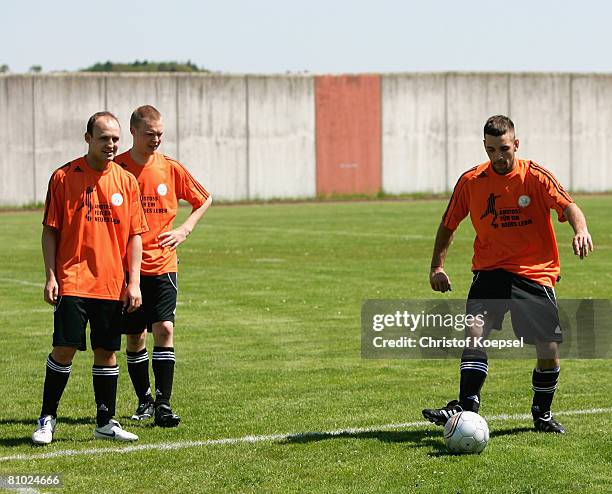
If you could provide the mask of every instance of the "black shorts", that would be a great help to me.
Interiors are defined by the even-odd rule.
[[[120,349],[121,341],[121,335],[118,330],[121,322],[122,302],[118,301],[79,297],[66,295],[59,297],[54,309],[54,323],[53,346],[62,346],[73,347],[82,351],[86,350],[86,328],[88,321],[90,326],[90,343],[92,349],[102,348],[109,351],[116,351]]]
[[[555,292],[552,287],[545,286],[528,279],[501,269],[489,271],[475,271],[466,306],[466,313],[474,315],[481,314],[484,318],[484,337],[488,336],[492,329],[501,330],[505,314],[510,311],[512,325],[515,335],[531,345],[537,342],[562,342],[563,340]]]
[[[167,321],[174,323],[175,317],[178,287],[177,280],[177,273],[173,272],[155,276],[141,276],[140,285],[142,296],[142,305],[135,312],[124,314],[121,332],[124,334],[140,334],[146,329],[151,332],[153,323]]]

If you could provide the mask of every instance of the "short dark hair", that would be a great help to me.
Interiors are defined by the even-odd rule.
[[[86,128],[86,132],[91,136],[93,136],[93,128],[98,118],[104,117],[108,117],[113,119],[120,125],[117,117],[112,113],[108,111],[102,111],[94,114],[88,120]]]
[[[501,136],[509,132],[510,132],[514,135],[516,130],[512,121],[509,117],[502,115],[495,115],[488,118],[485,124],[484,129],[484,135]]]
[[[144,105],[135,109],[130,118],[130,127],[137,128],[141,122],[148,119],[153,120],[157,120],[161,119],[161,113],[154,107],[150,105]]]

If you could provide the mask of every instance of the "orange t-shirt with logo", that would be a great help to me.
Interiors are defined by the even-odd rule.
[[[158,235],[172,229],[174,220],[177,214],[180,198],[190,203],[194,210],[202,206],[211,194],[178,162],[162,154],[155,152],[144,165],[140,165],[133,160],[128,150],[117,157],[115,161],[136,177],[140,190],[142,204],[150,230],[142,235],[143,245],[143,256],[141,268],[141,273],[150,276],[163,274],[177,271],[178,265],[176,250],[168,248],[160,248]]]
[[[138,185],[134,177],[112,161],[103,172],[96,171],[87,164],[86,159],[82,157],[62,166],[53,173],[49,183],[45,206],[43,224],[58,230],[59,238],[56,253],[56,276],[59,286],[59,295],[66,295],[109,300],[120,300],[125,283],[125,273],[127,265],[127,245],[130,236],[144,233],[148,228],[140,202]]]
[[[472,270],[486,270],[503,269],[547,286],[554,286],[560,274],[559,256],[550,212],[551,208],[557,211],[559,221],[566,221],[563,212],[573,201],[551,172],[530,160],[517,160],[514,169],[506,175],[497,174],[493,169],[489,160],[465,172],[458,181],[443,217],[443,225],[454,231],[460,222],[469,214],[476,233]]]

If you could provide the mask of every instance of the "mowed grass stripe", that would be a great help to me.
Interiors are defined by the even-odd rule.
[[[120,448],[98,448],[62,450],[53,452],[28,455],[23,454],[4,457],[0,457],[0,462],[27,460],[38,460],[81,455],[94,455],[114,453],[130,453],[151,450],[169,450],[220,445],[233,445],[249,443],[270,442],[278,442],[314,438],[341,436],[348,436],[371,432],[402,429],[407,429],[433,426],[429,421],[416,421],[398,424],[386,424],[378,426],[340,429],[329,431],[317,431],[297,433],[261,435],[250,435],[237,438],[226,438],[190,441],[184,441],[150,444],[143,444],[128,446]],[[561,416],[588,415],[607,413],[612,412],[612,408],[596,408],[592,409],[559,411],[554,414]],[[484,417],[488,421],[514,421],[531,419],[531,414],[500,414]]]

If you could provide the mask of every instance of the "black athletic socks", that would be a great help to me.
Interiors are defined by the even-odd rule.
[[[551,369],[534,369],[532,377],[532,388],[534,392],[532,407],[532,412],[537,415],[541,415],[550,410],[554,395],[557,385],[560,372],[559,366]]]
[[[460,386],[459,403],[462,409],[468,411],[478,412],[480,404],[480,392],[488,373],[488,361],[486,352],[479,349],[468,349],[463,350],[460,367]]]
[[[92,370],[94,392],[97,409],[97,415],[96,419],[98,427],[102,427],[108,423],[115,413],[115,409],[118,377],[119,373],[119,369],[118,365],[112,366],[93,365]]]
[[[43,400],[41,412],[41,416],[50,415],[56,418],[58,405],[70,375],[71,369],[71,363],[66,365],[60,364],[54,360],[49,353],[46,364],[46,373],[43,394]]]
[[[149,375],[149,357],[146,347],[140,351],[136,352],[127,352],[127,358],[128,370],[130,378],[139,401],[139,403],[150,402],[154,402],[151,393]]]
[[[155,379],[155,401],[156,405],[160,404],[164,404],[168,405],[171,397],[173,381],[175,361],[174,347],[159,347],[155,346],[153,350],[152,366]]]

